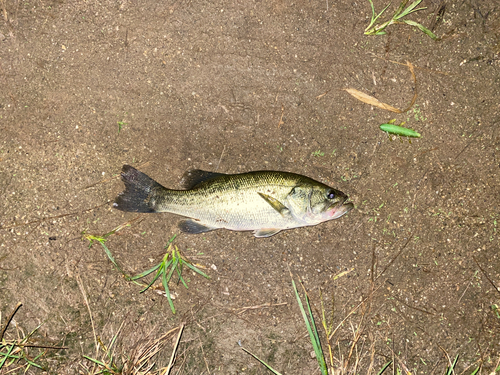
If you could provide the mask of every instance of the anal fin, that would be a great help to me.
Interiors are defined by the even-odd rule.
[[[282,230],[279,228],[262,228],[264,229],[255,230],[253,233],[255,237],[259,238],[270,237],[276,234]]]
[[[197,234],[211,231],[220,228],[211,227],[191,219],[187,219],[179,222],[178,226],[181,231],[185,233],[193,234]]]

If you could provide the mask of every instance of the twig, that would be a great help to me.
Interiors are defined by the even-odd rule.
[[[76,277],[78,285],[83,296],[84,300],[85,303],[89,312],[92,327],[94,338],[96,349],[96,356],[97,356],[99,348],[93,320],[92,314],[85,290],[83,284],[79,275],[76,276]]]
[[[392,298],[393,298],[396,300],[409,308],[425,313],[431,315],[435,315],[435,313],[430,312],[424,309],[413,306],[410,305],[397,297],[393,295],[392,294]]]
[[[68,349],[68,347],[67,347],[47,346],[31,344],[23,344],[19,343],[21,344],[16,344],[16,346],[21,347],[31,347],[35,348],[52,349],[60,350],[63,349]]]
[[[431,72],[445,75],[450,75],[450,73],[444,72],[439,71],[426,68],[422,68],[417,66],[414,66],[414,68]],[[407,66],[407,64],[391,60],[378,56],[373,53],[369,53],[373,56],[382,60],[390,62],[395,64]]]
[[[183,321],[179,327],[179,333],[174,347],[170,361],[167,367],[168,368],[165,368],[161,375],[169,375],[170,372],[172,367],[179,344],[180,340],[185,324]]]
[[[283,303],[273,304],[269,303],[261,305],[252,306],[240,308],[241,311],[240,311],[236,314],[239,315],[248,310],[250,310],[262,308],[267,308],[277,306],[287,305],[287,303],[285,302]]]
[[[23,304],[19,302],[11,314],[6,321],[5,325],[2,330],[0,334],[0,342],[2,342],[3,338],[4,335],[10,323],[14,316],[22,305]]]
[[[322,97],[328,94],[330,90],[327,90],[327,91],[317,96],[316,97],[317,100],[321,99]]]
[[[222,152],[220,157],[216,168],[215,171],[217,171],[220,165],[221,161],[223,157],[226,146],[224,145]]]
[[[6,9],[5,0],[2,0],[2,4],[3,12],[4,19],[7,24],[8,21],[8,14]]]
[[[469,287],[472,283],[472,281],[475,276],[474,274],[471,279],[467,284],[467,286],[462,294],[458,300],[458,302],[459,304],[462,298],[463,298]]]
[[[49,220],[61,218],[63,217],[76,215],[87,212],[97,209],[106,205],[108,205],[108,202],[102,204],[82,211],[71,213],[54,216],[50,217],[46,217],[38,220],[35,220],[30,222],[22,223],[4,227],[0,226],[0,230],[4,230],[13,228],[21,226],[29,225],[43,222]]]
[[[410,232],[408,240],[406,242],[396,256],[392,259],[391,260],[382,271],[376,278],[375,280],[376,280],[381,276],[382,276],[389,266],[399,257],[410,241],[411,239],[411,234]]]
[[[285,123],[283,122],[284,110],[284,106],[282,103],[281,110],[281,116],[278,124],[278,128],[280,128],[281,125]]]
[[[337,326],[333,331],[328,338],[328,340],[329,342],[336,332],[351,315],[361,306],[370,298],[371,298],[374,293],[384,284],[382,283],[375,289],[357,305]]]
[[[203,348],[203,344],[200,338],[200,345],[203,357],[207,370],[208,374],[210,375],[210,372],[207,360],[206,359]]]
[[[451,360],[451,359],[446,351],[442,346],[438,344],[438,347],[442,350],[446,357],[450,366],[450,368],[453,368],[453,364]]]
[[[410,110],[413,106],[417,98],[418,93],[417,86],[417,81],[416,76],[414,72],[414,68],[412,64],[408,61],[407,60],[407,64],[406,64],[410,71],[412,75],[414,82],[415,87],[415,91],[414,95],[410,104],[403,112],[406,112]]]
[[[483,269],[475,258],[474,256],[473,259],[483,274],[486,278],[491,284],[494,287],[495,291],[499,293],[500,295],[500,288],[496,286]]]

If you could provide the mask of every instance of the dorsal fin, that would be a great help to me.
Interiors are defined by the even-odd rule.
[[[192,189],[201,183],[215,178],[224,175],[223,173],[209,172],[195,169],[193,170],[189,170],[185,172],[182,178],[180,183],[183,188],[188,190]]]

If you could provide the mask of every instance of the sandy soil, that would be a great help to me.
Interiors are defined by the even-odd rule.
[[[327,344],[320,320],[322,290],[327,316],[333,308],[333,326],[339,328],[330,339],[337,373],[376,373],[387,361],[395,361],[387,371],[417,374],[443,374],[450,359],[458,355],[457,372],[468,374],[481,365],[481,373],[491,374],[500,360],[500,317],[493,307],[500,304],[499,210],[500,130],[500,4],[497,0],[423,1],[425,9],[407,17],[431,28],[442,39],[437,42],[410,25],[391,25],[384,36],[363,36],[371,14],[369,1],[241,1],[215,2],[138,0],[134,1],[2,0],[0,19],[0,306],[2,328],[19,301],[23,304],[6,331],[4,340],[13,340],[38,328],[29,343],[66,349],[29,349],[30,358],[47,351],[37,362],[50,374],[74,374],[95,371],[83,355],[105,359],[104,351],[95,352],[98,339],[107,345],[118,332],[113,354],[119,367],[148,343],[185,323],[172,374],[268,374],[265,368],[240,348],[247,348],[283,374],[320,374],[292,287],[290,272],[307,288],[327,357]],[[118,177],[123,163],[132,165],[169,187],[176,188],[185,170],[192,168],[229,173],[268,169],[301,173],[347,193],[357,208],[338,220],[313,227],[290,230],[266,239],[257,239],[247,232],[216,231],[200,235],[178,234],[176,215],[145,214],[105,242],[124,271],[134,275],[161,262],[168,240],[177,233],[175,243],[187,258],[207,269],[209,281],[184,269],[188,290],[173,277],[170,287],[177,312],[174,316],[160,287],[141,293],[142,287],[126,280],[113,265],[98,242],[91,247],[81,233],[102,235],[139,215],[115,211],[110,204],[124,186]],[[354,88],[404,110],[417,92],[416,104],[406,113],[397,114],[362,103],[348,94],[345,88]],[[393,118],[422,133],[420,140],[391,140],[378,127]],[[168,364],[178,331],[171,333],[155,358],[154,372]],[[415,68],[416,85],[406,64],[408,60]],[[387,3],[374,0],[377,11]],[[399,4],[394,1],[383,21]],[[32,366],[27,373],[42,373]]]

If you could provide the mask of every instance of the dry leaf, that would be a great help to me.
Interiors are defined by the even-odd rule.
[[[357,99],[363,102],[377,107],[383,109],[391,111],[397,113],[402,113],[402,111],[398,109],[387,104],[381,102],[377,99],[376,98],[364,93],[359,91],[355,89],[345,89],[347,92]]]
[[[379,100],[369,95],[359,91],[355,89],[343,89],[346,91],[357,99],[363,102],[379,108],[391,111],[397,113],[403,113],[409,111],[415,103],[417,96],[417,83],[416,76],[414,72],[414,67],[408,60],[405,66],[408,66],[413,78],[415,86],[415,92],[411,102],[409,106],[403,111],[400,110],[385,103],[380,102]]]

